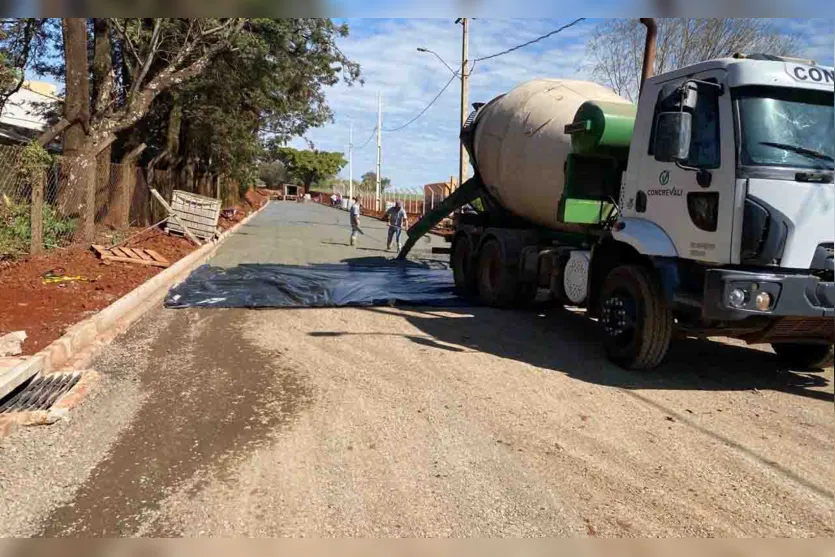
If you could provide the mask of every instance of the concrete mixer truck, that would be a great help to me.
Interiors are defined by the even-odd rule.
[[[525,83],[487,103],[476,104],[460,134],[474,167],[475,175],[409,230],[409,239],[398,257],[405,257],[415,240],[452,213],[455,229],[447,249],[457,289],[491,306],[508,307],[527,304],[540,294],[570,305],[585,307],[588,316],[598,321],[609,360],[628,369],[648,369],[661,363],[674,336],[723,336],[772,345],[776,354],[796,369],[832,365],[835,330],[835,285],[833,281],[833,241],[835,237],[835,187],[833,183],[833,86],[833,69],[805,61],[760,54],[707,61],[643,80],[637,106],[594,82],[546,78]]]

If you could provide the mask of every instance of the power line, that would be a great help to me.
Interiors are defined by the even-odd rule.
[[[558,33],[575,25],[585,20],[587,18],[578,18],[572,22],[537,38],[504,51],[487,56],[475,59],[474,62],[479,62],[501,56],[533,44]]]
[[[377,129],[376,125],[374,129],[373,129],[371,134],[368,139],[364,142],[362,146],[357,149],[360,150],[364,148],[370,141],[375,135]]]
[[[382,131],[391,132],[398,131],[403,129],[408,126],[422,116],[438,99],[442,95],[452,82],[455,79],[459,77],[459,72],[462,70],[459,68],[441,90],[423,110],[419,113],[411,120],[403,125],[395,128],[389,129],[385,129]],[[463,69],[463,63],[462,66]]]
[[[574,26],[587,18],[578,18],[572,22],[539,37],[501,52],[496,53],[488,56],[477,58],[472,60],[472,65],[469,73],[472,73],[477,62],[480,62],[501,56],[531,45],[559,33],[564,30]],[[422,116],[437,100],[446,90],[455,78],[459,77],[459,74],[463,68],[463,64],[453,75],[444,87],[426,107],[411,120],[403,125],[392,129],[385,129],[382,131],[392,132],[401,130],[408,126]]]
[[[455,73],[449,80],[446,84],[441,90],[423,110],[417,114],[414,118],[405,124],[401,126],[395,128],[389,129],[385,129],[382,131],[391,132],[398,131],[403,129],[408,126],[422,116],[437,100],[444,92],[454,80],[458,77]]]

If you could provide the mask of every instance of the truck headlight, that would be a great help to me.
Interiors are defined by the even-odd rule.
[[[731,306],[737,308],[743,307],[747,300],[747,293],[743,290],[739,288],[735,288],[729,292],[728,302]]]
[[[760,291],[755,298],[755,306],[758,310],[762,311],[766,311],[770,310],[773,302],[772,296],[768,292]]]

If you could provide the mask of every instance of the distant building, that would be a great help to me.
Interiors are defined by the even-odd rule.
[[[300,197],[303,197],[305,193],[304,187],[299,185],[287,183],[282,183],[278,188],[276,197],[283,200],[296,200]]]
[[[451,177],[449,181],[427,184],[424,187],[424,202],[426,210],[430,210],[438,205],[440,202],[451,194],[453,190],[457,188],[457,179]]]
[[[19,90],[9,97],[0,116],[0,144],[19,144],[26,143],[37,136],[49,127],[50,123],[47,116],[50,105],[55,106],[63,100],[58,96],[56,84],[36,81],[25,81]]]

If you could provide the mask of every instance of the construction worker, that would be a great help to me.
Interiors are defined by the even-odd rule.
[[[357,198],[358,197],[354,197],[349,212],[349,216],[351,227],[350,245],[355,247],[357,234],[360,230],[359,226],[360,224],[361,207]]]
[[[389,224],[386,250],[389,251],[391,247],[392,240],[396,235],[396,244],[398,253],[401,249],[400,237],[402,230],[408,226],[408,218],[405,210],[400,201],[396,201],[394,206],[387,210],[385,214],[389,220]]]

